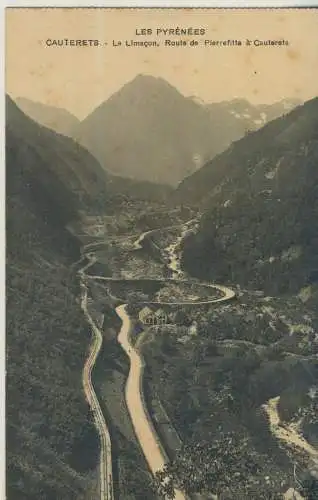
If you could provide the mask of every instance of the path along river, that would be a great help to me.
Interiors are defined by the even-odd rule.
[[[143,373],[145,364],[142,356],[134,346],[130,343],[131,325],[131,320],[126,309],[127,304],[122,304],[116,308],[117,314],[123,322],[118,337],[118,341],[130,359],[130,369],[125,388],[125,399],[134,429],[150,469],[154,476],[157,472],[163,469],[164,465],[168,462],[168,458],[154,428],[150,417],[148,413],[143,393]],[[183,274],[180,268],[180,245],[184,236],[187,234],[191,220],[182,229],[181,235],[177,240],[175,244],[171,245],[165,249],[165,253],[168,258],[168,267],[172,270],[172,275],[176,278],[180,278]],[[212,299],[211,302],[218,302],[231,299],[236,295],[233,291],[222,286],[214,285],[210,285],[222,292],[223,298]],[[134,249],[139,249],[142,245],[144,239],[151,231],[141,234],[134,245]],[[85,270],[91,266],[97,259],[89,254],[87,255],[89,263],[81,270],[81,277],[83,278]],[[179,490],[175,489],[175,500],[186,500],[185,494]],[[107,279],[112,280],[112,278],[105,278],[98,276],[90,276],[91,279]],[[96,359],[99,349],[95,351]],[[110,450],[110,442],[108,448],[108,457]],[[108,498],[101,495],[101,499]]]

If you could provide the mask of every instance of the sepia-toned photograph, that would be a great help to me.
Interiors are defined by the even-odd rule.
[[[20,500],[318,500],[318,8],[235,9],[207,8],[35,8],[7,7],[5,14],[6,324],[6,499]]]

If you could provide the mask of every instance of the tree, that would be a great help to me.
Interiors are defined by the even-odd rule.
[[[257,498],[272,499],[280,498],[275,490],[279,490],[282,478],[281,471],[277,471],[267,455],[262,454],[255,450],[247,437],[235,432],[228,432],[218,431],[217,436],[213,436],[208,440],[199,441],[195,440],[183,446],[173,462],[165,467],[160,473],[161,483],[170,482],[179,489],[189,494],[197,492],[213,492],[219,495],[225,492],[232,492],[230,498]],[[265,480],[264,465],[267,469],[270,479]]]
[[[318,500],[318,471],[315,469],[307,469],[302,471],[298,476],[296,472],[296,467],[294,467],[294,475],[295,481],[301,492],[305,496],[306,500]]]
[[[173,500],[175,497],[175,493],[174,489],[173,482],[170,476],[167,465],[165,465],[162,471],[160,471],[156,472],[155,477],[155,481],[157,486],[157,490],[160,497],[162,497],[166,499]]]

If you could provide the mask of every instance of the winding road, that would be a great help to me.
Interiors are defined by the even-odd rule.
[[[110,435],[97,397],[92,384],[91,374],[100,350],[103,341],[101,332],[89,314],[87,306],[87,288],[82,283],[81,288],[82,290],[81,305],[85,317],[91,328],[92,334],[92,342],[89,355],[85,363],[83,371],[83,385],[85,394],[88,402],[93,413],[94,421],[99,433],[101,450],[100,453],[100,500],[114,500],[113,487],[112,465],[111,442]]]
[[[111,444],[110,435],[91,380],[91,373],[99,353],[102,343],[102,333],[90,315],[87,306],[87,280],[101,280],[111,282],[137,282],[143,280],[162,282],[177,282],[192,283],[185,277],[180,265],[182,250],[182,242],[197,219],[193,219],[184,225],[176,241],[163,250],[163,254],[172,273],[172,278],[154,279],[143,277],[131,279],[87,275],[85,271],[97,261],[96,256],[88,251],[104,242],[91,243],[84,248],[83,257],[77,264],[81,263],[85,257],[87,263],[79,271],[82,291],[81,306],[92,332],[92,342],[89,355],[86,361],[83,372],[83,384],[86,397],[94,416],[94,421],[99,433],[101,446],[100,463],[100,500],[114,500],[113,487]],[[126,308],[128,304],[123,304],[116,307],[116,312],[122,323],[118,337],[118,341],[130,360],[130,368],[125,388],[125,399],[135,433],[142,449],[150,470],[154,476],[163,469],[164,465],[169,461],[166,453],[155,430],[144,399],[143,388],[143,376],[145,363],[141,353],[132,344],[130,340],[131,330],[131,320]],[[292,426],[283,427],[280,422],[277,407],[279,397],[270,399],[263,407],[269,416],[271,432],[280,440],[285,442],[290,446],[296,446],[304,451],[317,462],[318,454]],[[217,289],[223,296],[195,302],[183,301],[177,302],[147,301],[148,304],[167,305],[198,305],[220,303],[233,299],[236,295],[234,291],[224,286],[202,282],[195,284]],[[132,244],[132,250],[142,249],[146,238],[160,229],[143,232]],[[186,500],[186,495],[181,491],[175,488],[174,492],[176,500]],[[288,496],[289,490],[284,498],[293,498]],[[172,226],[164,229],[172,229],[177,226]],[[298,494],[293,490],[292,495]]]
[[[180,305],[178,306],[187,305],[205,305],[224,302],[236,298],[236,293],[232,290],[227,287],[217,284],[212,284],[207,282],[203,282],[199,283],[194,282],[195,285],[200,285],[220,291],[223,295],[221,297],[215,298],[199,301],[173,301],[168,302],[164,301],[152,301],[148,300],[139,303],[144,305],[144,303],[156,305]],[[130,283],[144,281],[161,282],[165,283],[169,282],[174,283],[192,283],[187,280],[183,279],[167,278],[149,278],[145,277],[135,278],[122,278],[106,277],[95,275],[85,275],[85,278],[96,281],[116,282],[120,283],[125,282]],[[139,302],[134,301],[135,305]]]
[[[156,228],[154,229],[148,230],[142,233],[135,242],[134,241],[133,248],[134,250],[138,250],[143,248],[143,245],[142,245],[147,236],[162,232],[163,229],[161,228]],[[172,226],[165,227],[164,230],[167,230],[176,229],[180,227],[179,225],[170,225]]]
[[[145,364],[142,356],[133,346],[130,341],[131,321],[126,309],[127,304],[122,304],[116,308],[116,312],[122,322],[122,326],[118,335],[118,341],[130,359],[130,369],[125,388],[125,397],[127,406],[133,426],[149,467],[153,475],[160,471],[169,460],[155,430],[147,409],[143,393],[143,375]],[[91,380],[91,373],[95,363],[102,344],[102,334],[90,315],[87,306],[87,288],[85,283],[87,279],[108,281],[112,282],[136,281],[150,278],[128,279],[86,275],[85,271],[96,262],[96,257],[91,254],[86,254],[88,263],[78,271],[81,281],[82,294],[81,307],[92,331],[92,343],[89,356],[86,361],[83,372],[83,384],[87,400],[94,415],[94,420],[100,436],[101,447],[100,464],[100,500],[114,500],[113,487],[111,445],[110,435]],[[190,282],[180,278],[182,273],[180,269],[181,241],[188,232],[191,221],[183,226],[181,236],[178,237],[176,244],[171,245],[164,250],[169,262],[168,266],[177,278],[155,279],[149,279],[153,281]],[[222,293],[222,297],[196,302],[183,301],[179,302],[147,302],[149,303],[165,305],[184,305],[188,304],[197,305],[217,303],[227,301],[235,297],[235,292],[226,287],[209,283],[201,283],[201,284],[218,290]],[[134,243],[133,250],[142,249],[142,244],[146,236],[158,230],[143,232]],[[175,500],[186,500],[186,494],[175,488]],[[88,247],[92,249],[92,244]]]

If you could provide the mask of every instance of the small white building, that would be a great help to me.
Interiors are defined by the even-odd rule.
[[[193,321],[189,328],[188,333],[191,336],[197,336],[198,334],[197,328],[198,329],[197,321]]]
[[[153,313],[152,309],[148,306],[146,306],[141,310],[139,312],[138,317],[141,322],[145,324],[153,324]]]
[[[155,311],[152,310],[149,306],[145,306],[139,313],[138,316],[139,320],[144,324],[151,325],[163,325],[167,323],[168,317],[164,310],[163,309],[159,309]]]

